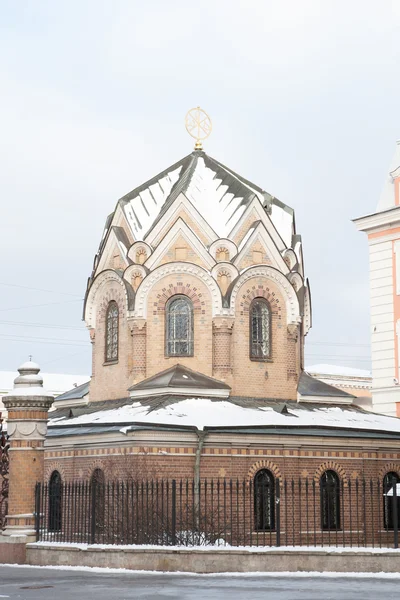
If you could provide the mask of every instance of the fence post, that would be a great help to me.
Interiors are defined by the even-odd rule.
[[[276,545],[279,546],[281,545],[280,534],[280,480],[281,479],[277,478],[276,483]]]
[[[91,483],[89,487],[89,493],[91,493],[91,535],[90,533],[91,544],[95,544],[96,528],[96,477],[93,477]]]
[[[398,500],[397,493],[397,478],[393,477],[392,481],[393,497],[393,521],[394,543],[394,548],[398,549],[398,507],[397,498]]]
[[[36,537],[36,541],[39,541],[40,528],[41,502],[40,503],[41,497],[41,483],[37,481],[35,489],[35,525]]]
[[[171,525],[171,543],[174,547],[176,544],[176,481],[174,478],[172,481],[172,504]]]

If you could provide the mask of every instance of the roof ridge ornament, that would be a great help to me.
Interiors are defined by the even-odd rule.
[[[212,130],[212,123],[208,114],[198,106],[198,107],[190,109],[187,113],[185,119],[185,127],[190,136],[196,139],[195,150],[203,150],[202,140],[208,138]]]

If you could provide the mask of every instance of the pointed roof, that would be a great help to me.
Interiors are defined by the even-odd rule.
[[[396,143],[396,149],[388,170],[383,188],[380,197],[377,208],[377,212],[381,212],[389,209],[395,207],[395,201],[394,178],[400,176],[400,139]]]
[[[270,217],[276,228],[287,245],[290,246],[294,220],[293,210],[256,185],[236,173],[202,151],[196,150],[124,196],[118,202],[117,206],[121,207],[136,239],[145,239],[148,232],[162,217],[181,192],[188,198],[213,229],[218,237],[227,237],[242,215],[247,205],[256,197]],[[106,224],[106,230],[111,226],[109,220]]]
[[[130,396],[136,398],[146,396],[159,395],[168,393],[198,396],[228,397],[231,388],[223,382],[188,368],[180,364],[177,364],[172,367],[157,374],[134,385],[129,388]]]

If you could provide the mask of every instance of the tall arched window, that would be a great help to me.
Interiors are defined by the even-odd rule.
[[[322,475],[320,479],[321,516],[321,530],[336,530],[340,529],[340,481],[336,472],[332,470],[327,470]]]
[[[118,360],[119,317],[117,302],[113,301],[109,303],[106,314],[105,348],[105,360],[106,362]]]
[[[166,354],[169,356],[189,356],[193,355],[193,310],[191,301],[185,296],[175,296],[167,303],[166,310]]]
[[[57,471],[53,471],[50,478],[49,485],[49,510],[48,527],[49,531],[54,532],[61,531],[62,523],[62,482],[60,473]]]
[[[106,498],[105,479],[104,473],[100,468],[96,468],[93,472],[90,481],[90,489],[92,497],[91,500],[91,519],[93,519],[94,525],[93,529],[96,536],[100,536],[104,533],[105,521],[105,503]],[[102,541],[97,537],[95,541]]]
[[[257,298],[253,300],[250,309],[250,357],[253,359],[264,360],[269,358],[271,354],[271,312],[268,302],[262,298]]]
[[[256,531],[264,531],[273,530],[275,527],[275,482],[273,474],[268,469],[264,469],[257,472],[254,478],[254,525]]]
[[[399,475],[395,472],[389,472],[384,476],[383,483],[383,511],[384,525],[385,529],[394,529],[394,505],[393,489],[396,484],[397,505],[397,519],[399,525],[400,509],[400,500],[399,495],[397,491],[397,485],[400,481]]]

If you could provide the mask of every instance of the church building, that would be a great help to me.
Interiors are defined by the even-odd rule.
[[[95,471],[110,479],[131,473],[157,477],[252,477],[263,468],[272,477],[292,476],[318,478],[328,470],[344,481],[365,474],[375,478],[400,470],[400,421],[363,410],[353,395],[313,378],[304,371],[304,343],[312,323],[310,286],[305,274],[301,235],[296,230],[294,210],[258,185],[208,155],[198,142],[194,151],[121,198],[107,219],[87,286],[83,314],[92,342],[92,376],[89,384],[81,385],[55,399],[45,445],[46,478],[55,473],[63,480],[89,479]]]

